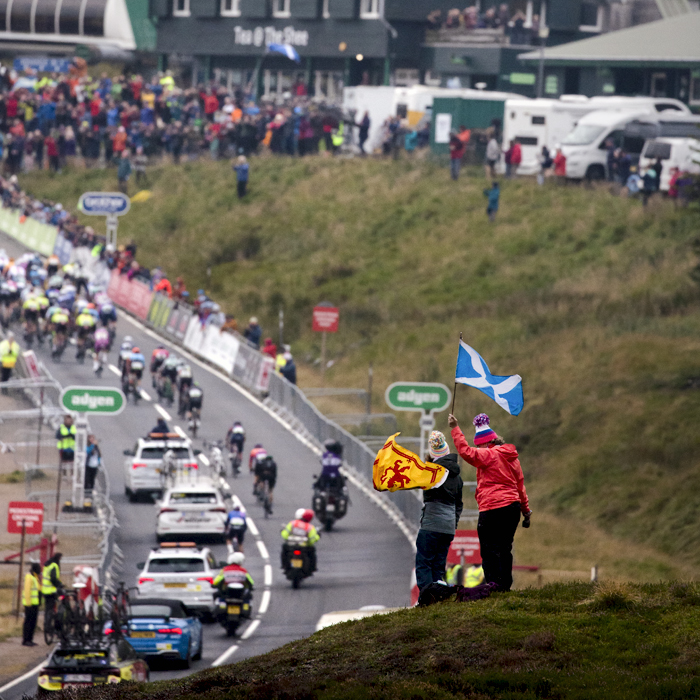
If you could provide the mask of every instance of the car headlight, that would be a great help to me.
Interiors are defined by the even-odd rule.
[[[38,684],[39,686],[43,686],[48,685],[49,681],[49,676],[47,675],[40,675],[38,678]]]
[[[111,684],[120,683],[121,681],[121,676],[109,675],[107,681],[107,683]]]

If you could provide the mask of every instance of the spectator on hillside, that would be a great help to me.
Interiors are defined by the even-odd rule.
[[[296,385],[297,379],[296,365],[289,346],[285,346],[285,350],[284,355],[285,363],[280,371],[282,375],[286,379],[291,383]]]
[[[539,158],[540,168],[540,172],[537,177],[537,181],[539,185],[544,184],[545,177],[549,174],[551,174],[551,169],[553,165],[553,161],[551,157],[550,152],[546,145],[543,145]]]
[[[184,281],[182,277],[177,277],[175,284],[173,288],[173,297],[176,301],[180,301],[183,297],[183,293],[186,292],[186,287]]]
[[[265,339],[264,344],[261,350],[262,353],[267,355],[274,359],[276,358],[277,354],[277,348],[276,344],[271,340],[273,339],[269,337]]]
[[[132,169],[131,163],[129,159],[129,154],[128,150],[122,151],[118,166],[117,176],[118,180],[119,191],[125,194],[128,194],[128,181],[131,175]]]
[[[454,131],[451,133],[449,145],[451,178],[456,181],[458,180],[461,167],[461,161],[464,155],[465,149],[465,144]]]
[[[232,169],[236,172],[237,184],[237,194],[239,199],[242,199],[246,193],[249,176],[249,165],[245,155],[240,155]]]
[[[262,330],[258,322],[257,317],[251,317],[248,325],[244,331],[243,335],[253,347],[259,348],[262,332]]]
[[[485,159],[485,170],[487,179],[493,179],[496,175],[496,167],[501,156],[501,148],[494,134],[492,135],[487,143]]]
[[[45,139],[44,142],[49,163],[49,168],[55,173],[60,172],[59,154],[58,148],[55,137],[55,132],[51,132]]]
[[[499,208],[500,190],[498,181],[493,181],[491,189],[486,189],[482,192],[487,198],[487,210],[486,210],[489,221],[494,222]]]
[[[522,152],[520,144],[514,139],[512,139],[505,154],[506,173],[506,177],[509,178],[516,174],[522,160]]]
[[[359,141],[360,154],[365,157],[366,153],[364,149],[364,145],[368,139],[371,122],[368,111],[365,111],[364,115],[361,121],[357,125],[359,129],[358,135]]]
[[[553,161],[555,175],[557,179],[560,184],[566,184],[566,157],[563,153],[560,146],[558,147]]]
[[[138,146],[136,150],[136,154],[134,157],[134,161],[135,181],[137,186],[142,183],[147,186],[146,168],[148,161],[148,157],[144,154],[144,150],[143,146]]]

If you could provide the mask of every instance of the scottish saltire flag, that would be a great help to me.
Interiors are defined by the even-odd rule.
[[[488,396],[511,415],[518,415],[522,410],[524,403],[522,387],[522,380],[519,375],[505,376],[492,375],[485,361],[475,350],[460,339],[460,344],[457,364],[455,381],[476,388]]]
[[[298,53],[292,45],[288,44],[280,44],[272,43],[267,46],[269,52],[279,53],[296,62],[301,64],[301,59]]]

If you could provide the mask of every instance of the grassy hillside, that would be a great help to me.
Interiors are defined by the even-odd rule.
[[[249,200],[239,203],[229,164],[204,162],[151,170],[151,200],[135,205],[120,223],[120,239],[136,238],[142,263],[185,276],[191,290],[203,285],[241,322],[254,312],[272,334],[280,306],[285,308],[286,330],[300,364],[300,385],[319,386],[319,337],[310,332],[311,307],[324,299],[341,307],[341,332],[329,338],[328,385],[364,387],[369,362],[374,362],[375,411],[384,411],[383,388],[396,379],[452,382],[459,331],[486,358],[495,374],[519,373],[524,377],[525,410],[513,419],[477,391],[459,387],[456,413],[467,428],[476,412],[488,411],[494,428],[519,447],[534,508],[549,525],[538,529],[536,517],[523,549],[530,562],[563,569],[552,553],[558,546],[591,565],[596,555],[607,559],[608,573],[644,580],[700,574],[700,457],[700,290],[693,274],[699,259],[693,247],[700,221],[697,211],[676,211],[669,202],[652,201],[645,211],[638,202],[613,196],[606,188],[538,186],[528,179],[505,183],[497,223],[487,222],[482,176],[450,181],[447,171],[429,163],[324,160],[319,158],[293,161],[265,159],[252,162]],[[115,188],[115,173],[94,171],[53,177],[46,173],[25,175],[21,183],[30,190],[74,207],[82,191]],[[417,434],[417,414],[400,414],[397,420],[406,434]],[[609,542],[594,553],[593,542]]]
[[[259,657],[199,673],[181,680],[137,686],[105,687],[88,692],[78,692],[70,698],[137,700],[222,700],[230,698],[299,700],[309,698],[317,700],[487,700],[534,700],[538,698],[577,700],[680,700],[700,695],[700,607],[700,590],[688,585],[660,586],[607,585],[595,589],[589,584],[570,584],[498,595],[475,603],[445,603],[423,609],[411,609],[338,625]]]

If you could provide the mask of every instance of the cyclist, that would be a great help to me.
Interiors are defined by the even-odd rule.
[[[132,349],[134,345],[133,339],[130,335],[126,335],[123,340],[120,347],[118,363],[120,370],[123,370],[123,366],[127,359],[130,357]]]
[[[58,307],[54,312],[50,318],[51,328],[52,326],[53,341],[52,354],[55,356],[59,355],[64,349],[66,342],[70,317],[64,308]]]
[[[187,399],[187,395],[192,384],[193,379],[191,367],[187,363],[182,363],[177,370],[178,405],[178,413],[183,416],[185,412],[185,406]]]
[[[132,374],[134,378],[133,388],[134,394],[136,397],[140,392],[140,385],[146,362],[145,358],[138,347],[134,347],[125,362],[122,372],[122,384],[124,388],[124,393],[127,394]]]
[[[253,473],[258,458],[263,458],[267,456],[267,452],[263,446],[258,443],[251,450],[249,458],[249,471]]]
[[[242,552],[245,533],[247,530],[247,515],[245,509],[242,505],[238,506],[234,505],[227,515],[226,526],[225,525],[227,547],[231,550],[237,545],[238,550]]]
[[[37,324],[41,308],[37,297],[32,293],[24,302],[22,305],[22,313],[24,320],[25,340],[30,346],[37,329]]]
[[[197,382],[194,382],[193,386],[190,387],[185,399],[184,411],[188,420],[192,419],[194,411],[197,411],[201,417],[201,413],[203,400],[203,391]]]
[[[302,546],[307,548],[312,573],[317,570],[317,560],[315,547],[316,543],[320,540],[320,536],[315,527],[311,524],[314,514],[312,510],[300,508],[296,511],[294,519],[288,523],[281,532],[281,536],[285,543],[282,549],[282,568],[286,570],[288,561],[289,547],[286,543],[289,537],[292,535],[305,538],[305,542],[294,546]]]
[[[273,493],[277,477],[277,466],[275,461],[269,454],[264,457],[256,459],[255,474],[255,481],[253,493],[257,495],[259,489],[266,481],[268,485],[269,503],[269,514],[272,515]]]
[[[156,388],[156,376],[164,362],[169,358],[169,351],[161,344],[156,347],[156,348],[152,353],[150,366],[150,370],[152,377],[152,386]]]
[[[238,458],[237,461],[240,465],[240,457],[243,453],[246,434],[245,435],[245,430],[240,421],[234,421],[233,425],[228,429],[226,437],[226,441],[229,447],[229,452],[234,453],[234,445],[237,449]]]
[[[117,314],[116,308],[110,300],[107,300],[99,306],[99,317],[100,321],[104,327],[108,328],[110,335],[110,345],[116,332]]]
[[[87,306],[77,315],[75,323],[77,330],[77,350],[76,357],[80,359],[84,357],[89,338],[91,338],[96,326],[96,319],[90,312]]]
[[[170,355],[162,364],[156,383],[158,392],[160,396],[167,398],[170,403],[172,403],[175,383],[177,379],[177,370],[182,361],[181,359]]]
[[[94,339],[94,371],[97,376],[101,376],[104,365],[107,361],[107,356],[111,339],[109,331],[106,327],[101,327],[95,330]]]

